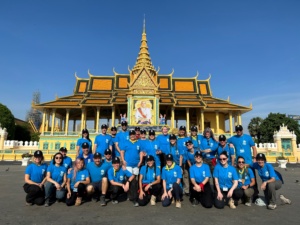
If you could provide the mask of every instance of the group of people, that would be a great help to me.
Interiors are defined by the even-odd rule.
[[[82,130],[82,138],[77,141],[77,157],[72,167],[72,161],[66,154],[67,150],[64,146],[54,156],[49,166],[43,162],[43,153],[39,150],[34,153],[33,162],[26,168],[24,189],[26,193],[26,205],[38,204],[48,206],[57,201],[65,201],[68,206],[74,205],[78,206],[82,204],[83,199],[91,199],[99,202],[104,207],[107,203],[107,199],[111,200],[112,204],[117,204],[121,198],[125,197],[132,201],[134,206],[156,205],[159,200],[165,208],[173,203],[177,208],[181,208],[181,201],[184,194],[188,196],[193,206],[200,204],[206,208],[216,207],[221,209],[227,205],[232,209],[236,208],[240,200],[249,207],[254,200],[261,205],[266,203],[268,209],[276,209],[276,190],[280,189],[283,183],[281,175],[275,170],[271,164],[267,163],[265,155],[257,152],[255,145],[251,137],[243,132],[243,127],[239,125],[235,127],[236,134],[227,140],[225,135],[221,135],[216,139],[211,129],[207,127],[202,134],[198,134],[197,127],[192,126],[190,136],[187,136],[186,127],[180,126],[178,135],[168,134],[168,128],[164,126],[160,135],[156,136],[154,130],[147,131],[137,127],[133,130],[127,130],[127,121],[121,121],[121,131],[117,132],[117,127],[111,127],[111,134],[107,134],[108,125],[102,125],[100,134],[96,138],[93,146],[87,129]],[[257,170],[262,182],[260,189],[265,192],[265,203],[258,197],[259,189],[256,181],[255,170]],[[280,195],[281,201],[286,204],[291,204],[290,200]]]

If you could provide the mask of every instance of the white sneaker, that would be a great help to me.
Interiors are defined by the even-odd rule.
[[[245,205],[250,207],[251,205],[251,197],[248,197],[245,202]]]
[[[274,210],[277,206],[276,204],[269,204],[268,207],[268,209]]]
[[[234,200],[231,198],[230,197],[228,204],[231,209],[236,209],[236,207],[234,203]]]
[[[255,202],[256,205],[261,206],[266,206],[265,202],[260,198],[257,198]]]
[[[151,197],[150,203],[152,206],[156,205],[156,198],[153,194]]]
[[[176,208],[181,208],[181,201],[179,200],[177,201],[176,202]]]
[[[286,197],[281,194],[279,196],[281,200],[282,204],[291,204],[291,200],[286,198]]]

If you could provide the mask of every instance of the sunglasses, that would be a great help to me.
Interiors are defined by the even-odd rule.
[[[226,158],[219,158],[220,161],[224,161],[228,159]]]
[[[188,143],[185,145],[192,145],[192,143]]]
[[[104,155],[111,155],[111,153],[107,153]]]
[[[243,161],[238,161],[238,163],[242,164],[246,163]]]
[[[243,130],[241,129],[236,129],[236,132],[241,131]]]
[[[62,157],[55,157],[55,159],[62,159]]]

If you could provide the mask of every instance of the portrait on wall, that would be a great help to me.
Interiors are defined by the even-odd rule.
[[[143,99],[141,100],[134,100],[133,105],[134,106],[133,113],[134,120],[136,124],[143,124],[145,125],[154,124],[154,111],[153,100]]]

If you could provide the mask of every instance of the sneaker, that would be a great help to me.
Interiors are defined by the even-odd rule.
[[[257,198],[255,202],[256,205],[261,206],[266,206],[265,202],[260,198]]]
[[[273,210],[278,206],[275,204],[269,204],[268,207],[268,209]]]
[[[192,201],[192,206],[195,206],[199,204],[198,200],[194,198]]]
[[[138,207],[139,206],[138,202],[134,201],[133,200],[133,205],[134,207]]]
[[[100,200],[97,198],[92,198],[92,202],[98,202]]]
[[[112,204],[118,204],[118,200],[112,200]]]
[[[156,205],[156,198],[153,194],[151,197],[150,203],[152,206]]]
[[[181,201],[176,201],[176,205],[175,203],[176,208],[181,208]]]
[[[281,194],[279,196],[281,200],[282,204],[291,204],[291,200],[286,198],[286,197]]]
[[[246,197],[245,200],[245,205],[247,206],[251,206],[251,197]]]
[[[34,204],[32,203],[26,202],[26,206],[32,206]]]
[[[175,203],[175,199],[173,197],[172,200],[171,204],[174,204]]]
[[[77,197],[76,199],[75,206],[80,206],[82,202],[82,198]]]
[[[48,197],[45,201],[45,202],[44,206],[47,207],[51,206],[50,205]]]
[[[234,203],[234,200],[231,198],[230,197],[228,204],[231,209],[236,209],[236,207]]]
[[[100,205],[102,206],[106,206],[105,196],[101,196],[100,199]]]

